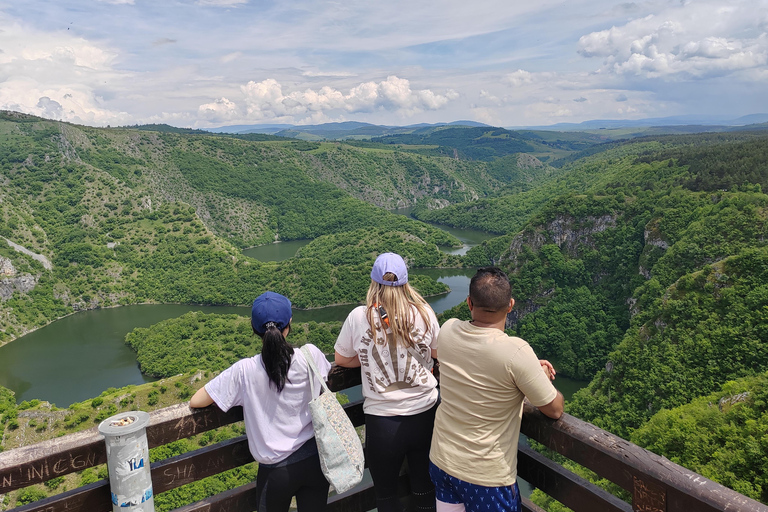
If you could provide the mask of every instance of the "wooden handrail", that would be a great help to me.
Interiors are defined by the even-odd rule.
[[[524,434],[620,486],[631,493],[634,510],[644,511],[717,512],[728,511],[751,512],[768,512],[767,506],[732,490],[604,430],[567,414],[557,421],[550,420],[530,404],[525,404],[521,430]]]
[[[632,493],[632,504],[626,503],[524,445],[519,447],[519,476],[575,511],[620,512],[684,512],[701,511],[768,512],[768,507],[568,414],[556,421],[549,419],[532,406],[525,405],[521,432]],[[0,453],[0,494],[47,481],[52,478],[106,463],[106,451],[102,436],[94,428],[33,445]],[[151,471],[154,490],[156,494],[253,461],[242,436],[152,464]],[[152,412],[147,430],[148,444],[152,448],[242,420],[242,410],[237,407],[225,414],[215,407],[191,410],[187,404],[179,404]],[[107,512],[111,510],[108,481],[103,480],[12,510],[16,512]],[[177,512],[229,510],[235,512],[251,510],[254,488],[251,483],[181,508]],[[359,512],[376,506],[371,484],[363,484],[347,493],[329,498],[329,512]],[[359,369],[349,370],[333,366],[328,386],[336,392],[361,383]],[[362,401],[346,404],[344,409],[357,427],[364,422]],[[400,495],[408,495],[407,476],[403,474]],[[523,510],[534,512],[541,511],[526,499]]]

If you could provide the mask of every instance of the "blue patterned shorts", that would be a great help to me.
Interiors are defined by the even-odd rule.
[[[468,483],[450,475],[439,468],[430,461],[429,473],[435,487],[436,499],[445,503],[463,503],[467,512],[521,512],[522,508],[519,490],[517,482],[511,486],[489,487]]]

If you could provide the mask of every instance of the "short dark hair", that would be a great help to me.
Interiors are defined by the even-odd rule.
[[[512,299],[511,286],[507,274],[497,267],[485,267],[479,269],[470,282],[469,295],[474,307],[479,307],[491,311],[497,311],[508,308],[511,297]]]

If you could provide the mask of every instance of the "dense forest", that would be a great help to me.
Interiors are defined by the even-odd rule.
[[[563,375],[590,382],[566,405],[567,411],[764,503],[768,503],[765,384],[768,365],[768,241],[768,131],[753,131],[649,136],[603,143],[591,135],[517,133],[485,128],[451,128],[385,137],[373,142],[306,142],[270,136],[226,136],[160,129],[94,129],[4,112],[0,118],[0,235],[10,243],[0,245],[0,343],[76,310],[142,302],[246,304],[267,287],[288,295],[299,308],[361,300],[372,261],[383,250],[399,251],[412,267],[475,267],[494,263],[508,271],[518,303],[506,321],[509,332],[523,337]],[[187,374],[173,400],[190,391],[190,374],[204,380],[236,359],[259,351],[245,317],[190,314],[130,333],[126,342],[135,349],[143,372],[159,377]],[[471,249],[465,256],[446,255],[439,248],[460,243],[440,229],[382,209],[415,205],[415,216],[424,221],[483,230],[499,235]],[[0,389],[0,424],[6,450],[20,431],[37,431],[23,411],[44,409],[46,404],[16,404],[11,393]],[[241,248],[276,240],[313,238],[295,257],[280,263],[263,263],[241,255]],[[339,325],[308,322],[291,334],[297,344],[312,342],[330,352]],[[424,294],[440,293],[445,286],[420,275],[413,282]],[[535,143],[552,150],[546,163],[524,150]],[[462,304],[439,316],[467,318],[469,310]],[[550,511],[563,508],[542,495],[535,498]],[[62,429],[70,417],[92,419],[70,409],[60,420]],[[170,397],[155,388],[155,399]]]
[[[537,352],[553,360],[561,373],[592,381],[567,404],[567,412],[664,454],[669,442],[662,429],[644,427],[659,415],[731,386],[729,382],[761,374],[768,366],[767,316],[768,254],[766,224],[768,196],[761,191],[768,172],[768,138],[760,132],[740,135],[724,134],[638,139],[564,166],[564,173],[532,191],[542,200],[525,203],[532,193],[523,193],[518,205],[509,196],[456,205],[443,210],[492,212],[500,218],[515,217],[524,207],[528,209],[516,230],[472,249],[464,259],[474,265],[496,263],[509,271],[518,303],[508,320],[510,330],[528,340]],[[768,503],[768,487],[756,481],[750,464],[734,462],[726,466],[715,462],[707,466],[707,476]],[[765,415],[767,405],[756,391],[736,405]],[[751,457],[768,457],[768,446],[759,442],[745,448]],[[689,467],[703,467],[685,451],[676,460]],[[468,316],[463,304],[442,316]],[[480,227],[488,220],[482,214],[466,225]],[[732,440],[717,438],[722,453]],[[641,437],[634,437],[638,429],[646,429]],[[747,422],[735,429],[755,427]]]
[[[368,229],[372,252],[383,246],[373,241],[375,233],[409,240],[403,250],[413,266],[443,265],[437,246],[458,246],[458,240],[436,228],[378,208],[331,184],[338,177],[359,195],[372,199],[389,196],[398,184],[407,185],[411,196],[429,193],[434,197],[470,198],[489,190],[489,180],[470,163],[441,162],[387,151],[377,160],[365,150],[287,140],[250,141],[235,137],[119,129],[95,129],[42,120],[21,114],[5,113],[0,116],[1,235],[9,244],[0,244],[4,275],[0,288],[0,344],[75,310],[148,302],[211,304],[247,304],[266,287],[290,295],[297,308],[358,301],[367,286],[366,267],[376,254],[358,254],[339,265],[310,256],[296,258],[278,267],[243,256],[239,249],[259,243],[304,238]],[[444,291],[444,285],[424,279],[420,284],[425,295]],[[471,188],[470,182],[482,183],[486,190]],[[363,181],[372,185],[364,190]]]

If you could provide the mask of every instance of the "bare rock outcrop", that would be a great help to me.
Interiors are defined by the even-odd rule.
[[[538,252],[544,244],[554,244],[563,249],[570,255],[574,257],[578,256],[579,248],[583,246],[594,248],[593,235],[604,231],[610,228],[616,227],[616,215],[604,215],[599,217],[588,217],[581,219],[577,219],[567,216],[559,216],[547,223],[534,230],[522,232],[515,236],[506,255],[501,258],[512,263],[514,269],[517,265],[517,259],[525,246],[533,252]]]
[[[513,272],[517,272],[519,268],[519,257],[526,248],[532,252],[537,253],[543,245],[552,244],[557,245],[572,257],[578,257],[582,247],[595,248],[594,235],[616,226],[617,219],[616,215],[603,215],[577,219],[569,216],[558,216],[547,223],[534,229],[526,230],[514,237],[507,252],[501,258],[501,265],[511,267]],[[536,311],[555,293],[554,289],[540,290],[536,297],[532,297],[527,300],[518,301],[513,311],[507,316],[506,327],[511,328],[526,315]]]
[[[22,274],[17,276],[0,278],[0,299],[4,301],[11,299],[15,291],[25,294],[33,290],[37,283],[37,278],[29,274]]]

